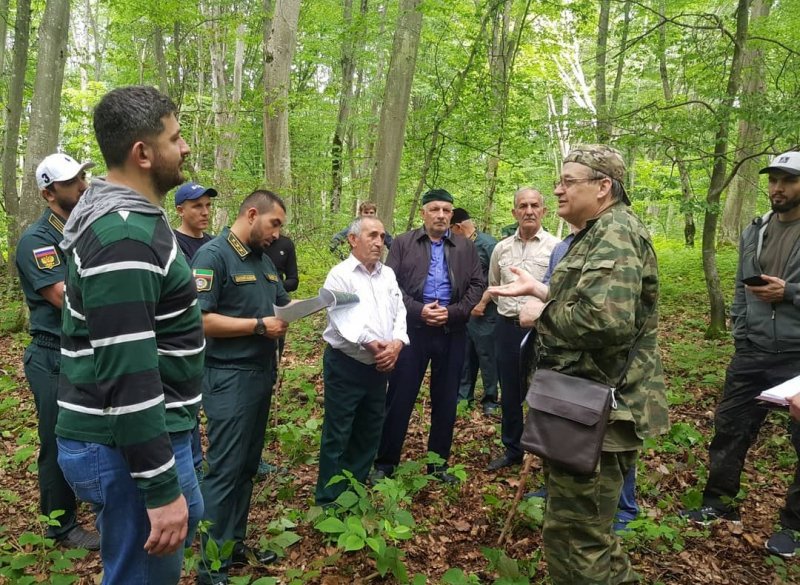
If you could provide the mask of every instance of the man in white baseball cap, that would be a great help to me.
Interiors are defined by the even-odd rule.
[[[86,170],[96,166],[91,162],[80,163],[68,155],[63,153],[56,153],[48,156],[37,166],[36,173],[36,178],[39,189],[45,189],[54,183],[70,181]]]
[[[64,224],[87,186],[85,170],[94,166],[91,162],[79,163],[67,155],[58,153],[47,156],[36,168],[36,180],[47,206],[43,214],[22,235],[17,245],[16,262],[21,284],[30,313],[30,330],[32,341],[25,351],[24,371],[34,396],[38,417],[38,432],[41,444],[38,461],[41,512],[49,516],[54,510],[63,510],[64,514],[58,518],[60,526],[48,526],[48,536],[71,548],[99,549],[99,535],[82,528],[77,522],[76,499],[58,464],[55,429],[58,412],[57,396],[60,356],[60,335],[65,273],[65,261],[58,243],[62,240]]]

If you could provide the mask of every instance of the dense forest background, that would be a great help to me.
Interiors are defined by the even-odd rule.
[[[360,201],[373,199],[391,232],[403,232],[415,222],[421,194],[430,187],[445,187],[489,232],[509,223],[512,194],[520,186],[533,185],[549,196],[563,154],[580,142],[610,142],[626,154],[633,205],[657,236],[700,247],[709,298],[709,336],[725,329],[724,302],[716,266],[716,245],[735,242],[744,224],[767,207],[765,184],[756,173],[770,155],[798,146],[799,1],[589,0],[204,0],[0,0],[0,72],[3,258],[7,263],[20,232],[36,218],[43,205],[31,173],[42,157],[58,148],[77,158],[97,160],[96,176],[104,172],[91,127],[91,108],[108,89],[127,84],[154,84],[179,103],[184,134],[192,149],[189,172],[192,179],[219,188],[214,228],[224,225],[245,194],[263,184],[288,198],[290,212],[289,233],[300,242],[320,242],[352,216]],[[563,232],[552,202],[544,225],[556,233]]]

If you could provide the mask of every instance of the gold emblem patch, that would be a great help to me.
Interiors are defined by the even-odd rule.
[[[256,278],[255,274],[250,273],[248,274],[236,274],[232,276],[232,278],[235,284],[239,284],[256,282]]]
[[[37,249],[33,249],[33,253],[37,267],[41,270],[46,270],[51,269],[61,264],[60,258],[54,246],[48,246]]]
[[[266,273],[265,275],[268,281],[273,282],[278,282],[278,277],[276,274],[272,273]]]

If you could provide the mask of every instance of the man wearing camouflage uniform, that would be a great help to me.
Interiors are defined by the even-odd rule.
[[[657,323],[658,277],[656,257],[644,224],[628,209],[629,201],[623,186],[624,164],[619,152],[607,146],[591,145],[576,148],[565,157],[556,189],[560,216],[580,229],[564,259],[554,269],[547,303],[532,298],[521,312],[521,320],[535,323],[541,338],[539,366],[567,374],[614,384],[622,371],[637,332],[643,328],[641,344],[621,386],[616,389],[616,404],[611,413],[598,468],[590,475],[577,475],[545,461],[548,503],[543,526],[544,551],[553,585],[631,583],[639,580],[612,529],[623,480],[629,469],[634,466],[644,438],[665,432],[668,426],[664,378],[657,345]]]

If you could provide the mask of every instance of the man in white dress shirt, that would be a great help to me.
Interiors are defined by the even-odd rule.
[[[379,262],[386,234],[382,222],[375,217],[362,217],[353,221],[348,232],[351,255],[330,270],[324,285],[326,289],[358,294],[359,302],[348,307],[328,310],[328,323],[322,338],[328,343],[323,359],[325,413],[322,433],[318,480],[315,495],[316,505],[329,505],[347,488],[347,481],[328,485],[331,479],[346,469],[359,481],[365,482],[379,446],[385,411],[385,398],[388,375],[394,368],[401,349],[409,343],[406,328],[406,311],[393,269]]]

